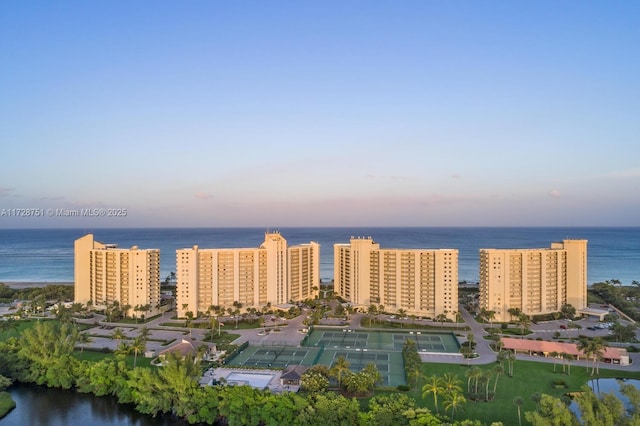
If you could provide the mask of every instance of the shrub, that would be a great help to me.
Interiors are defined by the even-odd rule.
[[[402,392],[406,392],[410,390],[410,387],[407,385],[398,385],[397,388],[397,390]]]

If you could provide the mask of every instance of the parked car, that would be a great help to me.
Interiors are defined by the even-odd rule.
[[[560,329],[562,329],[566,330],[567,328],[567,326],[565,325],[560,325]]]

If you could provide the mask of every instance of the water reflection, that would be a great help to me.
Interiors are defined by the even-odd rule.
[[[632,408],[631,404],[628,398],[622,393],[620,389],[623,384],[631,384],[640,390],[640,379],[626,379],[604,378],[589,379],[588,386],[598,395],[607,394],[605,393],[613,394],[622,401],[626,409],[628,410]],[[574,400],[569,407],[580,419],[580,413],[578,405]]]
[[[160,416],[155,418],[137,413],[133,407],[118,404],[115,398],[109,397],[97,397],[91,394],[81,394],[76,392],[29,385],[15,385],[9,391],[17,406],[1,421],[2,426],[51,426],[77,424],[83,424],[95,426],[142,426],[171,425],[185,425],[187,424],[171,416]]]

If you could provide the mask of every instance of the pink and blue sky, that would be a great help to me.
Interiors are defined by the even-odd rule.
[[[0,217],[0,227],[197,226],[640,226],[640,25],[640,3],[581,1],[186,1],[85,2],[1,1],[0,7],[0,208],[127,208],[126,218]]]

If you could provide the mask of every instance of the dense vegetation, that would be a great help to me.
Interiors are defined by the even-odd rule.
[[[72,301],[74,296],[74,288],[70,285],[48,285],[44,287],[24,288],[20,289],[12,288],[3,283],[0,283],[0,303],[8,303],[17,300],[29,300],[32,304],[43,303],[47,301]]]
[[[636,321],[640,321],[640,282],[634,280],[631,286],[622,286],[619,280],[614,279],[592,284],[589,289],[591,295],[595,296],[599,302],[610,304],[623,311],[630,317]]]
[[[193,423],[243,425],[281,424],[320,425],[481,425],[481,420],[453,420],[460,417],[487,418],[480,411],[499,413],[508,406],[512,410],[529,407],[510,402],[513,395],[529,398],[526,393],[516,393],[509,387],[514,386],[520,391],[526,391],[528,386],[541,386],[536,380],[542,375],[523,362],[514,373],[529,376],[529,382],[513,379],[485,382],[488,372],[477,376],[478,383],[476,392],[476,375],[465,376],[470,367],[422,364],[421,386],[407,393],[383,391],[366,400],[356,400],[338,392],[330,392],[319,389],[299,394],[276,394],[243,386],[234,387],[218,386],[202,387],[197,383],[203,372],[199,362],[191,358],[170,358],[164,367],[133,367],[126,359],[132,348],[123,348],[112,355],[93,361],[85,360],[74,348],[81,334],[70,323],[54,321],[34,321],[29,327],[0,332],[0,374],[18,381],[93,393],[98,396],[112,395],[122,403],[132,403],[138,411],[154,416],[163,413],[169,413]],[[629,388],[629,394],[636,407],[633,417],[621,411],[609,398],[596,398],[587,393],[581,403],[599,420],[584,424],[613,425],[639,424],[640,397]],[[534,425],[553,424],[575,424],[575,419],[551,388],[548,396],[539,394],[539,402],[521,413]],[[584,368],[575,367],[566,381],[585,379]],[[480,398],[481,402],[465,402],[461,391],[465,388]],[[342,369],[337,362],[328,372],[317,371],[333,378]],[[498,394],[507,396],[508,402],[502,397],[490,402],[484,401]],[[565,423],[550,423],[550,417],[569,420]],[[411,348],[407,348],[405,360],[413,358]],[[535,364],[537,368],[551,369],[551,365]],[[467,377],[464,387],[456,377]],[[344,372],[342,383],[348,377],[357,377]],[[495,365],[481,367],[483,371],[493,369]],[[415,375],[415,365],[408,370]],[[418,381],[411,380],[414,389]],[[605,413],[608,421],[600,419]],[[345,384],[344,391],[351,394]],[[15,337],[19,331],[22,338]]]

